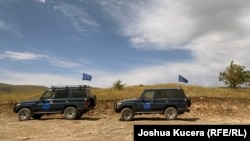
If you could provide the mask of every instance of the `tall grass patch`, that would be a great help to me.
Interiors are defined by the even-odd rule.
[[[208,97],[229,98],[249,98],[250,100],[250,89],[239,89],[235,90],[228,88],[205,87],[192,85],[171,83],[169,84],[165,84],[145,85],[127,86],[120,90],[119,90],[112,88],[91,88],[91,90],[92,94],[96,95],[98,101],[99,100],[113,100],[122,99],[137,98],[140,96],[144,89],[153,88],[176,88],[180,87],[185,90],[186,95],[192,98],[193,97]],[[11,103],[28,100],[37,99],[40,97],[47,88],[46,87],[28,86],[13,86],[1,87],[1,83],[0,85],[0,104]]]

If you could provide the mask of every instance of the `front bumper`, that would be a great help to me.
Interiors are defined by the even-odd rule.
[[[17,113],[18,113],[19,109],[20,111],[20,106],[19,108],[20,104],[19,103],[15,103],[13,109],[14,112]]]
[[[121,112],[121,106],[120,105],[122,104],[115,103],[114,102],[113,107],[114,112],[119,113]]]

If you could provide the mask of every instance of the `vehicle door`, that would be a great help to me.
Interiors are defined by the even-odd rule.
[[[59,112],[59,113],[63,111],[65,106],[69,103],[68,90],[69,89],[64,89],[62,90],[56,90],[55,92],[55,96],[53,100],[52,100],[50,104],[51,106],[51,111],[55,112]]]
[[[152,110],[153,108],[154,110],[154,105],[151,104],[153,104],[154,96],[154,91],[152,90],[146,90],[148,91],[144,91],[141,96],[140,99],[140,100],[137,104],[137,112],[151,112]]]
[[[40,112],[49,113],[58,113],[62,112],[63,109],[68,100],[68,91],[66,90],[56,90],[52,91],[47,91],[41,98],[40,103],[38,103],[38,109]]]
[[[169,102],[169,95],[167,90],[161,89],[163,90],[156,90],[154,96],[154,101],[152,103],[152,111],[157,112],[162,112],[165,108],[166,104],[167,106]]]
[[[37,112],[42,113],[47,112],[51,112],[51,104],[53,101],[55,94],[55,92],[53,91],[46,91],[41,97],[38,103],[37,104],[37,110],[34,111]]]
[[[73,89],[69,91],[70,95],[70,97],[71,97],[69,101],[71,105],[72,104],[74,105],[78,108],[82,108],[80,109],[87,108],[88,108],[89,104],[88,105],[88,100],[86,99],[88,99],[85,89]]]
[[[172,104],[173,102],[174,106],[175,104],[177,108],[185,108],[187,104],[187,100],[183,91],[184,90],[179,89],[181,90],[178,89],[177,90],[173,90],[169,93],[172,93],[170,94],[171,96],[171,100],[170,100]]]

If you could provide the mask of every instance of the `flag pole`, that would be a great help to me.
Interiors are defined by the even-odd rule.
[[[179,87],[177,88],[181,89],[181,86],[179,81],[178,84]]]
[[[181,83],[180,85],[181,80],[180,79],[180,75],[179,73],[178,82],[178,88],[181,89]]]

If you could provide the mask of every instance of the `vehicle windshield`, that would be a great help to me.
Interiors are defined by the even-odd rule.
[[[41,98],[42,99],[50,99],[54,98],[54,92],[52,91],[46,91]]]

